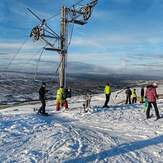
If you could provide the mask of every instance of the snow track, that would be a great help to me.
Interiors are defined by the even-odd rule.
[[[51,116],[42,116],[36,115],[33,111],[34,106],[29,105],[10,108],[0,111],[0,162],[10,163],[11,162],[26,162],[24,163],[33,162],[43,162],[58,163],[62,162],[67,163],[89,162],[100,163],[111,162],[120,163],[125,162],[123,163],[156,162],[161,163],[163,159],[163,118],[155,122],[155,113],[151,119],[147,120],[145,118],[145,113],[142,105],[138,104],[134,105],[114,104],[109,108],[102,108],[101,106],[103,103],[101,94],[92,98],[94,99],[92,107],[88,113],[80,113],[80,108],[82,105],[82,99],[80,102],[80,97],[73,99],[73,101],[78,101],[77,103],[73,102],[69,105],[72,110],[65,112],[55,112],[53,106],[53,101],[48,102],[47,109]],[[163,112],[163,101],[160,100],[158,106],[161,112]],[[38,105],[35,106],[37,109]]]

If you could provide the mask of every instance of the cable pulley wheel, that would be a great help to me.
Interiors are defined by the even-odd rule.
[[[38,41],[41,35],[41,29],[37,26],[33,28],[31,33],[30,36],[31,37],[35,38],[33,39],[36,40],[37,42],[37,39]]]
[[[91,15],[91,7],[89,6],[85,6],[81,8],[81,12],[83,13],[83,17],[85,21],[89,19]]]

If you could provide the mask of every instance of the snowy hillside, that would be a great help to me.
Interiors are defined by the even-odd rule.
[[[82,96],[73,98],[69,100],[70,106],[70,110],[57,112],[55,110],[54,101],[49,101],[47,104],[47,112],[51,114],[48,117],[36,115],[32,108],[38,108],[40,104],[32,105],[27,105],[16,107],[8,108],[0,111],[0,162],[46,162],[57,163],[62,162],[66,163],[91,162],[101,162],[99,163],[108,162],[126,163],[147,162],[147,163],[154,162],[163,162],[163,118],[155,122],[155,114],[152,109],[153,117],[147,121],[145,117],[144,107],[142,104],[130,105],[125,105],[122,103],[124,100],[124,91],[121,91],[116,98],[117,93],[112,93],[111,104],[111,108],[102,108],[104,101],[104,95],[98,95],[92,97],[91,108],[88,113],[81,112],[81,107],[83,103],[83,99]],[[158,103],[159,111],[163,113],[163,100],[159,98]],[[160,86],[160,95],[163,92]]]

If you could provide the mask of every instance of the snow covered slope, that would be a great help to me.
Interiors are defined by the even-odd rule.
[[[57,163],[61,162],[68,163],[101,162],[99,163],[108,162],[125,163],[148,162],[146,163],[155,162],[163,162],[163,118],[156,121],[154,111],[152,111],[154,115],[151,119],[147,120],[145,118],[144,106],[140,104],[130,105],[125,105],[121,103],[124,99],[123,91],[116,97],[117,92],[112,94],[111,103],[111,108],[102,108],[104,101],[104,95],[97,95],[92,98],[91,108],[88,113],[81,112],[81,107],[83,103],[83,97],[74,97],[69,101],[71,110],[65,111],[55,112],[54,101],[49,101],[47,104],[47,110],[50,114],[48,117],[36,115],[32,108],[38,108],[40,104],[34,105],[27,105],[16,107],[8,108],[0,111],[0,162],[26,162],[24,163],[33,162],[46,162]],[[163,114],[163,100],[159,99],[158,102],[158,107]]]

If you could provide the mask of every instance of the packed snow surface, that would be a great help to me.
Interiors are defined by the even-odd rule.
[[[10,163],[11,162],[26,162],[24,163],[32,162],[65,163],[91,162],[100,163],[106,162],[117,163],[131,163],[129,162],[138,163],[150,163],[155,162],[159,163],[163,162],[163,118],[156,121],[154,110],[152,109],[151,114],[153,114],[152,118],[147,120],[145,116],[145,110],[143,104],[138,104],[124,105],[124,91],[121,91],[117,96],[117,92],[113,93],[110,103],[110,108],[102,108],[105,99],[104,95],[94,95],[91,102],[91,107],[87,113],[84,113],[82,109],[83,97],[74,97],[69,101],[70,107],[70,111],[64,111],[64,109],[58,112],[55,111],[54,101],[48,101],[46,109],[50,116],[45,116],[37,115],[33,110],[34,108],[38,109],[40,104],[19,106],[0,110],[0,162]],[[163,112],[163,99],[158,99],[158,106],[160,113]]]

